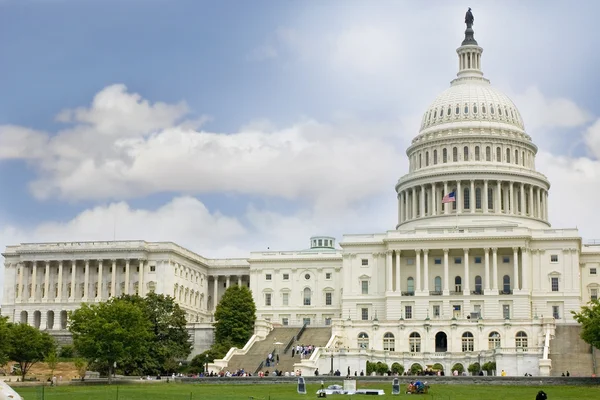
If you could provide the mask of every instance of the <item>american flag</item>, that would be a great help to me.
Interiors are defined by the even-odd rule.
[[[454,202],[456,201],[455,192],[453,191],[444,196],[442,200],[442,203],[447,203]]]

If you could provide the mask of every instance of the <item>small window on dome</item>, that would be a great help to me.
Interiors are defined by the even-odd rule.
[[[429,112],[428,115],[428,122],[432,121],[431,120],[431,112]]]
[[[476,104],[474,104],[473,111],[474,114],[477,114],[478,112],[478,108]]]
[[[467,104],[465,104],[464,111],[465,114],[468,114],[469,112],[469,108]]]
[[[475,161],[480,161],[480,148],[479,146],[475,146]]]
[[[490,112],[493,116],[495,113],[495,111],[493,105],[491,105],[490,108]]]
[[[447,163],[447,150],[445,147],[442,152],[443,163]]]
[[[500,107],[498,107],[498,113],[501,117],[502,115],[502,108]]]
[[[447,110],[447,116],[450,116],[451,114],[451,107],[449,106]]]
[[[433,153],[433,164],[436,165],[437,165],[438,162],[437,161],[438,155],[437,150],[434,150]]]
[[[504,111],[505,111],[505,115],[508,119],[509,114],[508,110],[505,106]]]
[[[459,115],[460,111],[460,110],[459,106],[456,106],[455,113],[457,115]]]
[[[457,162],[458,160],[458,149],[459,148],[455,147],[453,149],[453,162]]]
[[[434,111],[433,119],[434,117],[434,119],[437,118],[437,111],[438,110]]]
[[[425,165],[428,166],[429,166],[429,154],[428,150],[425,154]]]
[[[485,114],[486,114],[486,109],[485,105],[482,105],[482,113]]]
[[[511,117],[512,118],[514,119],[514,116],[512,108],[510,111]]]

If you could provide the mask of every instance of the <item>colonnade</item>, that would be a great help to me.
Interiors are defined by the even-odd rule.
[[[219,288],[221,281],[223,281],[222,277],[224,280],[223,292],[230,287],[232,280],[232,276],[234,281],[238,286],[242,286],[244,283],[248,288],[250,279],[249,275],[224,275],[214,274],[216,275],[211,275],[213,279],[213,294],[211,298],[212,302],[211,308],[213,312],[216,311],[216,307],[219,301]]]

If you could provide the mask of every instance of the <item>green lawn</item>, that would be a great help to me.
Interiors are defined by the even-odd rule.
[[[155,384],[137,384],[105,386],[79,386],[45,387],[42,394],[42,387],[17,388],[18,392],[27,400],[42,399],[52,400],[57,399],[80,400],[166,400],[193,400],[249,399],[253,396],[255,400],[277,400],[309,398],[316,398],[315,392],[321,387],[317,384],[308,384],[308,395],[303,396],[296,394],[296,384],[268,384],[248,385],[234,384],[230,385],[220,384],[188,384],[159,383]],[[377,399],[394,398],[440,399],[465,399],[534,400],[538,390],[543,389],[548,395],[549,400],[561,399],[594,400],[600,399],[600,386],[589,387],[577,386],[568,386],[530,387],[475,385],[433,385],[428,395],[409,395],[391,396],[391,384],[375,383],[363,384],[357,383],[358,388],[376,388],[385,390],[386,394]],[[371,396],[338,396],[327,396],[335,399],[350,398],[355,400],[375,399]]]

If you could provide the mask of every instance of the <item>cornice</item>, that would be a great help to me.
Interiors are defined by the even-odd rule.
[[[479,142],[483,145],[488,144],[492,146],[500,144],[504,144],[519,145],[528,148],[537,154],[538,147],[532,142],[530,136],[525,134],[526,138],[521,138],[510,136],[506,134],[502,135],[497,133],[481,133],[481,131],[474,133],[443,131],[434,133],[434,138],[427,137],[423,140],[413,142],[406,150],[406,154],[409,156],[414,152],[430,146],[441,145],[457,145],[466,143],[475,144],[474,142]],[[428,133],[426,136],[432,135]]]

